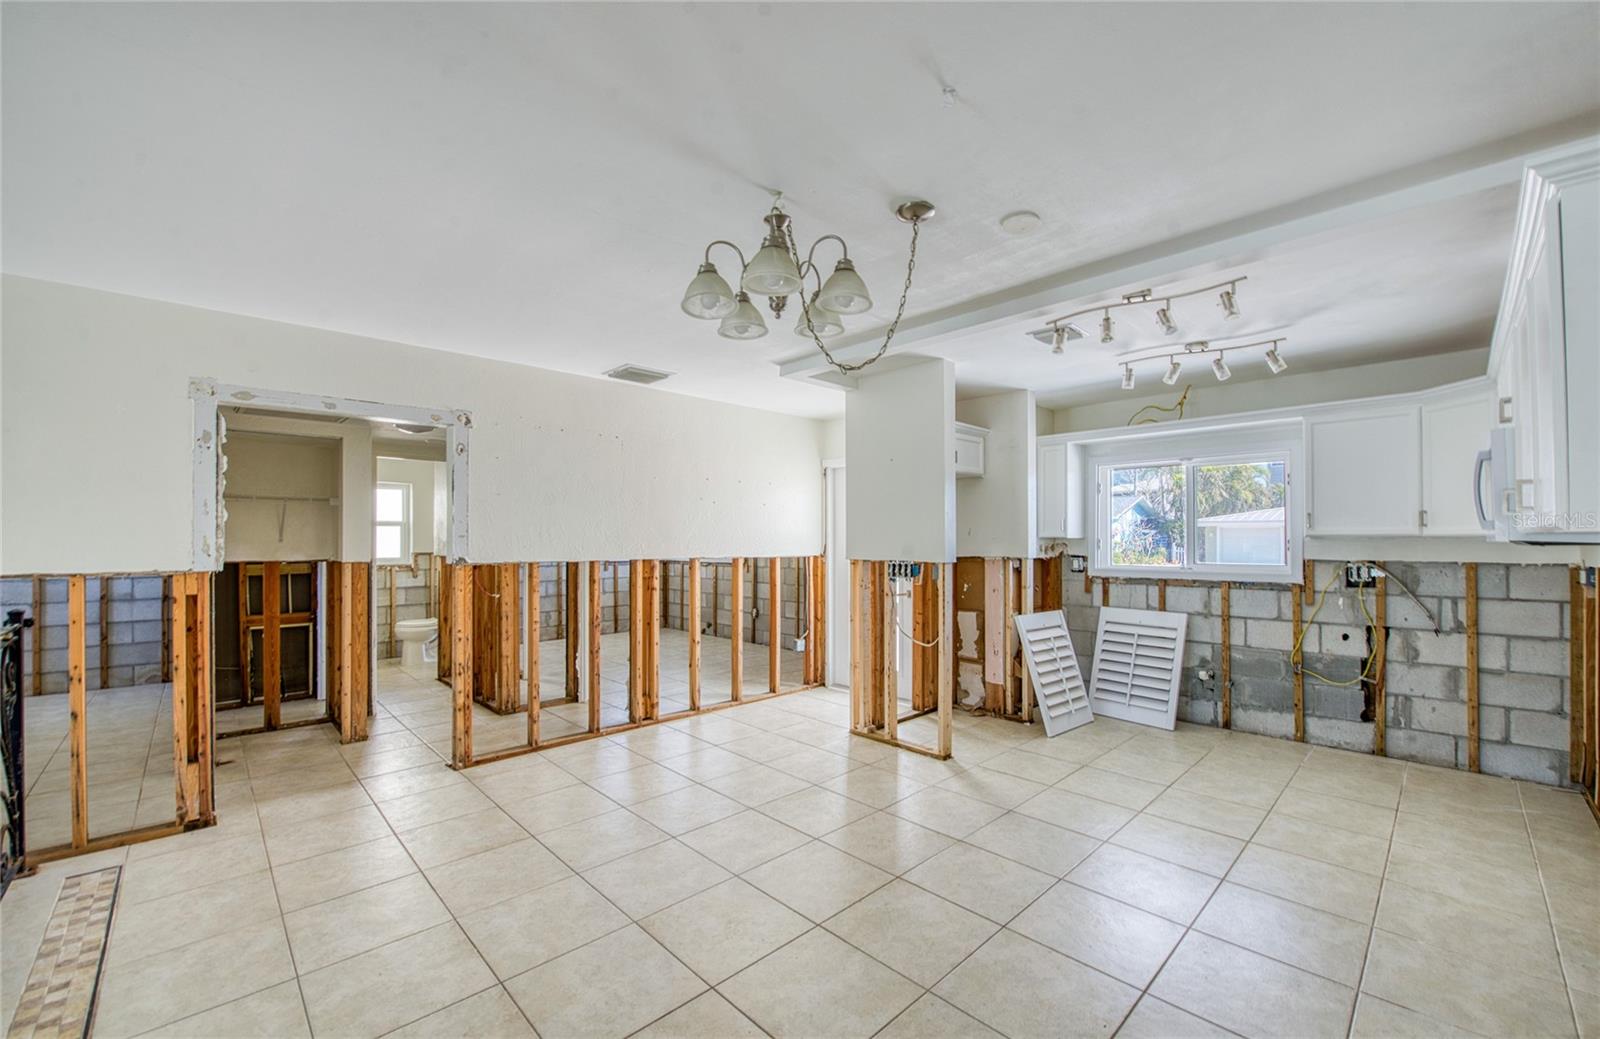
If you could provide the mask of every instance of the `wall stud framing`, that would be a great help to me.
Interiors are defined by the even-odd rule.
[[[589,561],[587,576],[588,602],[587,620],[588,636],[587,644],[586,681],[588,732],[598,734],[601,730],[602,707],[601,658],[601,561]]]
[[[452,600],[451,613],[453,623],[451,629],[453,665],[452,676],[453,709],[452,767],[459,769],[468,767],[473,761],[472,738],[473,670],[472,591],[474,566],[461,562],[452,568],[451,596]]]
[[[73,849],[82,849],[87,846],[88,838],[86,659],[86,579],[82,574],[68,577],[68,667],[71,815],[71,840]]]
[[[111,620],[110,577],[103,576],[98,579],[98,603],[99,681],[97,689],[106,689],[110,684],[110,624]]]
[[[646,664],[644,645],[647,619],[643,601],[645,585],[643,574],[645,563],[640,560],[629,560],[630,615],[629,636],[629,722],[639,722],[645,718],[646,681],[644,676]],[[614,583],[613,602],[617,599],[617,591]]]
[[[779,557],[774,556],[769,559],[768,602],[769,676],[768,691],[775,694],[781,690],[781,650],[782,646],[781,625],[781,563]]]
[[[453,578],[454,566],[440,557],[438,561],[440,595],[437,629],[439,633],[436,676],[438,680],[453,684],[454,672],[452,661],[453,655],[454,582]],[[334,564],[330,564],[330,578],[332,577],[331,568]],[[330,609],[332,591],[330,586]]]
[[[1220,708],[1219,723],[1221,728],[1227,729],[1231,728],[1231,653],[1230,582],[1223,581],[1220,586],[1221,620],[1220,643]]]
[[[743,588],[744,584],[744,558],[731,558],[730,575],[731,666],[730,682],[732,702],[740,702],[742,698],[744,615]]]
[[[1303,659],[1303,605],[1300,585],[1290,587],[1290,597],[1292,605],[1292,646],[1291,663],[1293,679],[1294,739],[1298,742],[1306,742]]]
[[[1479,606],[1478,569],[1477,563],[1465,563],[1464,567],[1465,587],[1466,660],[1466,722],[1467,760],[1469,771],[1480,772],[1479,640],[1478,619]]]
[[[280,581],[281,565],[276,560],[263,563],[262,580],[263,646],[263,723],[267,729],[277,729],[281,723],[282,669]],[[247,697],[249,677],[246,656],[240,656]],[[247,601],[241,599],[240,610],[241,618],[247,613]],[[241,582],[245,581],[245,567],[240,565]],[[248,639],[248,629],[241,624],[245,639]]]
[[[702,566],[700,558],[696,557],[689,560],[688,575],[688,584],[685,604],[689,659],[688,663],[689,705],[691,711],[700,710],[702,623],[701,588]]]
[[[540,661],[541,592],[540,575],[541,568],[539,562],[529,562],[527,566],[526,578],[527,624],[527,741],[528,747],[538,747],[539,741],[541,694]]]
[[[1376,659],[1373,706],[1374,714],[1374,753],[1379,756],[1386,756],[1386,726],[1387,722],[1386,683],[1387,633],[1386,616],[1386,576],[1379,576],[1375,582],[1374,652]]]
[[[891,740],[898,740],[898,725],[900,710],[898,663],[898,603],[896,593],[896,579],[889,576],[887,563],[881,561],[875,564],[883,573],[880,592],[883,621],[880,627],[882,667],[881,675],[882,725],[885,735]]]
[[[1570,728],[1569,779],[1573,782],[1581,782],[1582,774],[1581,769],[1584,745],[1585,722],[1582,692],[1585,673],[1584,646],[1585,618],[1585,602],[1581,568],[1572,565],[1569,569],[1569,600],[1570,614],[1569,665]]]
[[[34,619],[32,638],[32,695],[41,695],[43,691],[42,673],[43,656],[41,643],[44,629],[44,597],[43,578],[35,575],[32,580],[32,608],[30,616]]]
[[[922,746],[902,740],[898,734],[899,711],[898,672],[895,651],[900,629],[896,613],[894,583],[888,577],[887,562],[852,560],[851,603],[851,733],[934,758],[949,758],[951,751],[951,717],[954,706],[951,649],[953,618],[950,601],[952,566],[948,564],[924,564],[933,584],[932,594],[911,594],[914,629],[939,632],[932,670],[936,686],[932,711],[938,712],[935,747]],[[933,615],[919,620],[917,614],[925,612]],[[907,719],[929,711],[914,711]]]

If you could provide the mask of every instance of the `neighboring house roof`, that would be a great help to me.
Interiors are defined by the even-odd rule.
[[[1278,507],[1202,518],[1197,521],[1199,526],[1281,525],[1284,517],[1284,508]]]
[[[1120,518],[1129,511],[1138,508],[1140,516],[1149,517],[1152,513],[1151,505],[1142,493],[1114,493],[1112,499],[1112,520]]]

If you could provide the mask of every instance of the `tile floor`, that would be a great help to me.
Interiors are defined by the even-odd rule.
[[[937,762],[844,734],[849,705],[840,691],[808,692],[456,773],[444,766],[431,719],[449,707],[443,686],[383,666],[371,741],[341,748],[325,726],[224,741],[220,746],[218,827],[52,865],[15,885],[0,905],[0,1010],[7,1021],[62,877],[112,862],[126,865],[96,1023],[96,1039],[138,1035],[811,1036],[1600,1035],[1600,831],[1578,797],[1548,788],[1185,725],[1172,734],[1104,720],[1053,740],[1013,723],[958,716],[955,761]]]

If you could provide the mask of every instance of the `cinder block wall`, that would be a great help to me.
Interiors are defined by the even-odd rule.
[[[1480,768],[1487,773],[1555,784],[1567,784],[1570,741],[1569,649],[1571,632],[1569,569],[1561,565],[1478,564]],[[1411,589],[1426,611],[1393,580],[1388,582],[1386,672],[1387,754],[1395,758],[1466,768],[1466,670],[1465,567],[1456,563],[1386,563],[1384,568]],[[1304,666],[1333,682],[1304,679],[1307,742],[1367,752],[1372,747],[1374,723],[1361,720],[1365,694],[1358,680],[1368,650],[1369,624],[1353,589],[1344,589],[1342,575],[1327,593],[1313,621],[1313,605],[1305,606]],[[1237,730],[1293,738],[1292,603],[1288,589],[1234,584],[1230,590],[1232,725]],[[1220,706],[1221,585],[1167,589],[1167,609],[1190,614],[1178,712],[1181,719],[1200,724],[1218,725]],[[1099,581],[1086,593],[1082,573],[1062,577],[1069,624],[1085,675],[1090,673],[1100,597]],[[1156,609],[1159,601],[1156,582],[1112,580],[1109,604],[1118,607]],[[1343,563],[1316,562],[1314,583],[1319,593]],[[1368,610],[1374,606],[1374,592],[1365,590]]]
[[[161,682],[163,635],[163,579],[159,576],[117,577],[89,577],[86,581],[86,667],[88,688],[100,688],[100,597],[102,580],[106,583],[109,599],[107,688]],[[23,690],[33,693],[34,651],[41,646],[43,693],[65,693],[67,686],[68,609],[66,577],[43,579],[42,614],[24,637]],[[33,578],[0,579],[0,611],[16,609],[32,613]]]
[[[375,619],[375,631],[380,659],[398,658],[400,654],[400,643],[391,639],[392,629],[389,613],[389,584],[394,581],[395,620],[423,619],[437,616],[436,589],[430,594],[429,582],[434,558],[431,553],[417,553],[413,569],[378,566],[373,568]]]

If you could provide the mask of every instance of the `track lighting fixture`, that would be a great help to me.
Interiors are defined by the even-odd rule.
[[[1066,329],[1057,327],[1054,331],[1052,354],[1059,355],[1064,352],[1064,343],[1066,336]]]
[[[1219,382],[1226,382],[1231,376],[1231,371],[1228,367],[1223,356],[1219,353],[1213,360],[1211,366],[1216,377]]]
[[[1230,319],[1239,317],[1239,311],[1236,299],[1236,284],[1230,284],[1228,288],[1222,290],[1219,295],[1220,303],[1226,317]]]
[[[1135,377],[1133,369],[1130,364],[1124,364],[1122,373],[1121,386],[1122,390],[1130,390],[1134,388],[1135,384]]]
[[[1120,301],[1092,306],[1048,320],[1044,328],[1030,331],[1026,334],[1043,342],[1050,342],[1049,333],[1053,330],[1069,326],[1072,319],[1097,312],[1101,312],[1101,343],[1114,342],[1115,332],[1111,311],[1128,307],[1155,307],[1154,318],[1164,335],[1174,336],[1179,333],[1179,328],[1172,315],[1172,305],[1175,300],[1220,292],[1223,309],[1228,317],[1237,317],[1239,313],[1236,298],[1237,285],[1247,279],[1241,276],[1231,280],[1183,292],[1169,293],[1158,297],[1148,288],[1124,294]],[[827,292],[822,300],[827,304]]]
[[[1125,355],[1117,361],[1122,367],[1122,389],[1133,389],[1135,375],[1133,367],[1146,362],[1164,359],[1167,363],[1161,382],[1172,386],[1179,380],[1182,370],[1181,356],[1210,356],[1212,372],[1219,382],[1228,380],[1232,373],[1224,358],[1228,352],[1264,348],[1267,366],[1273,374],[1279,374],[1289,366],[1280,353],[1280,345],[1287,340],[1277,338],[1220,346],[1206,340],[1196,340],[1184,343],[1181,354],[1163,353],[1138,356]]]
[[[876,353],[852,364],[836,360],[822,340],[845,331],[840,315],[865,313],[874,306],[870,293],[850,259],[845,241],[835,234],[826,234],[814,242],[803,261],[799,255],[791,219],[782,209],[782,193],[774,192],[774,205],[763,219],[768,227],[758,251],[748,261],[739,246],[724,240],[712,241],[680,304],[683,312],[696,319],[719,320],[718,334],[726,338],[749,341],[767,335],[767,326],[749,295],[766,295],[773,317],[781,317],[790,296],[798,295],[801,312],[794,328],[797,335],[810,336],[831,366],[844,373],[862,370],[883,357],[901,321],[910,289],[920,225],[934,216],[934,206],[926,201],[907,202],[895,208],[895,216],[912,227],[906,276],[897,311]],[[741,260],[737,291],[722,278],[708,256],[712,246],[732,248]],[[825,282],[815,262],[815,250],[828,239],[838,243],[843,254]],[[817,286],[808,297],[805,291],[808,277]]]
[[[1273,375],[1279,374],[1285,370],[1288,366],[1286,362],[1280,356],[1275,344],[1267,350],[1265,354],[1265,358],[1268,366]]]
[[[1167,385],[1174,385],[1180,376],[1181,370],[1181,363],[1174,357],[1169,358],[1169,364],[1167,370],[1162,378],[1163,383]]]

